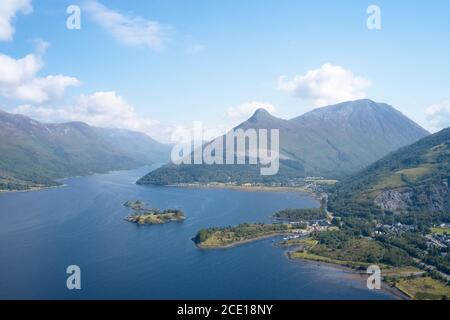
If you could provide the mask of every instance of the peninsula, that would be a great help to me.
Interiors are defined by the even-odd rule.
[[[232,226],[219,228],[218,227],[202,229],[198,232],[196,236],[192,239],[198,248],[206,249],[207,248],[225,248],[232,247],[249,242],[265,238],[281,235],[285,235],[289,233],[296,232],[291,224],[284,224],[244,223],[236,226]]]

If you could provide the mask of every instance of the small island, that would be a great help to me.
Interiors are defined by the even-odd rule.
[[[252,224],[248,223],[244,223],[236,226],[232,226],[219,228],[213,228],[201,229],[193,239],[193,240],[197,247],[205,249],[206,248],[224,248],[233,247],[245,243],[265,238],[281,235],[284,235],[295,232],[291,224],[272,224],[256,223]]]
[[[170,222],[177,222],[184,221],[185,217],[183,211],[176,209],[168,209],[162,210],[154,208],[147,208],[143,202],[139,200],[134,201],[128,201],[123,204],[126,207],[133,210],[133,214],[127,216],[125,220],[129,222],[136,223],[140,225],[149,224],[149,225],[156,224],[162,224]]]

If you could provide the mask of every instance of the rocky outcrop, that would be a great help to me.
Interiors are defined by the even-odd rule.
[[[410,206],[412,205],[412,194],[409,192],[401,192],[394,190],[389,190],[381,192],[374,200],[374,203],[383,210],[387,210],[393,212],[397,212],[406,210]]]
[[[422,204],[425,204],[427,209],[434,211],[446,211],[450,212],[450,190],[447,182],[446,181],[439,184],[432,185],[425,187],[421,193],[417,196],[417,201],[419,206],[422,206]]]
[[[410,188],[399,190],[387,190],[383,191],[375,197],[374,202],[377,206],[384,210],[387,210],[393,212],[401,212],[405,210],[413,208],[416,209],[428,210],[434,212],[440,211],[441,212],[450,211],[450,190],[447,181],[443,181],[442,183],[435,184],[416,187],[415,189]]]

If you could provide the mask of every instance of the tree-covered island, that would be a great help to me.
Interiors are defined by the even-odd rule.
[[[182,221],[186,218],[182,210],[176,209],[167,209],[163,210],[152,208],[147,208],[143,202],[139,200],[134,201],[128,201],[123,204],[126,207],[134,211],[133,213],[126,217],[125,221],[136,223],[140,225],[147,224],[162,224],[170,222],[177,222]]]

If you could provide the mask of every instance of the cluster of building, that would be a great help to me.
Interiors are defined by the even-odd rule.
[[[377,224],[377,231],[375,231],[375,234],[382,234],[387,232],[388,233],[395,234],[399,235],[405,232],[412,231],[416,228],[412,225],[401,224],[400,222],[395,224],[390,225],[386,224]]]
[[[375,231],[375,235],[387,234],[385,233],[400,235],[405,232],[412,231],[416,228],[412,225],[408,225],[400,223],[390,225],[384,224],[377,224],[377,231]],[[426,235],[427,243],[428,247],[436,247],[442,249],[446,248],[450,248],[450,233],[444,233],[434,233]],[[449,224],[442,224],[438,227],[443,228],[449,228],[450,226]]]
[[[303,229],[305,230],[309,233],[315,231],[327,231],[331,224],[327,219],[317,219],[319,220],[315,220],[295,221],[287,222],[288,224],[305,226]],[[302,230],[301,229],[297,229],[300,230]]]
[[[427,240],[427,245],[430,247],[435,246],[433,247],[442,248],[446,248],[450,247],[450,236],[446,234],[432,234],[426,236]]]
[[[433,233],[429,235],[426,236],[428,240],[428,244],[429,246],[433,246],[439,248],[450,248],[450,232],[443,232],[441,233]],[[449,229],[450,225],[448,224],[442,223],[444,224],[439,225],[440,228],[445,229]]]

